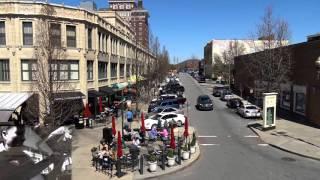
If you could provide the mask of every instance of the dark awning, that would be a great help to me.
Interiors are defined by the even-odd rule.
[[[75,92],[63,92],[55,93],[54,96],[54,100],[58,101],[61,100],[69,100],[84,99],[85,97],[86,96],[82,93],[78,91],[73,91]]]
[[[88,97],[96,97],[105,96],[106,94],[105,93],[94,90],[89,90],[88,93]]]
[[[115,93],[111,87],[107,86],[104,86],[99,88],[99,92],[105,93],[106,95],[110,95],[115,94]]]

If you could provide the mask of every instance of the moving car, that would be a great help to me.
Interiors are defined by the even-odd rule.
[[[213,110],[213,105],[212,101],[208,95],[200,95],[197,100],[196,108],[199,110]]]
[[[232,98],[226,101],[228,102],[226,103],[227,107],[234,109],[239,107],[242,103],[241,104],[241,99],[237,98]]]
[[[205,83],[206,81],[205,76],[201,75],[199,75],[198,80],[199,83]]]
[[[243,117],[247,118],[256,117],[261,117],[261,109],[258,107],[254,105],[250,104],[246,104],[242,103],[237,109],[237,113],[238,113]]]
[[[178,126],[182,126],[185,122],[185,116],[182,114],[178,114],[172,112],[168,113],[161,113],[151,116],[145,120],[145,125],[146,129],[152,129],[152,127],[157,127],[160,120],[162,127],[164,124],[166,120],[168,124],[169,123],[174,120],[177,124]]]

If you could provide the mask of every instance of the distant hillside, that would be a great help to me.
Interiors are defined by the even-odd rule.
[[[179,64],[176,65],[180,68],[179,69],[183,70],[181,69],[189,69],[198,70],[199,68],[199,61],[201,60],[197,59],[190,59],[183,61],[184,62],[180,62]]]

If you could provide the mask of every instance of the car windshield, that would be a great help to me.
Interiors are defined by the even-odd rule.
[[[204,97],[200,99],[201,103],[211,103],[211,99],[207,97]]]

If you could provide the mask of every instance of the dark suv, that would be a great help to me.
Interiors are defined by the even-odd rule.
[[[179,103],[177,99],[166,99],[168,100],[158,101],[158,103],[156,105],[150,106],[149,105],[148,112],[152,112],[156,107],[173,107],[179,109],[180,107]]]
[[[196,108],[199,110],[213,110],[213,105],[212,101],[208,95],[200,95],[197,100]]]

